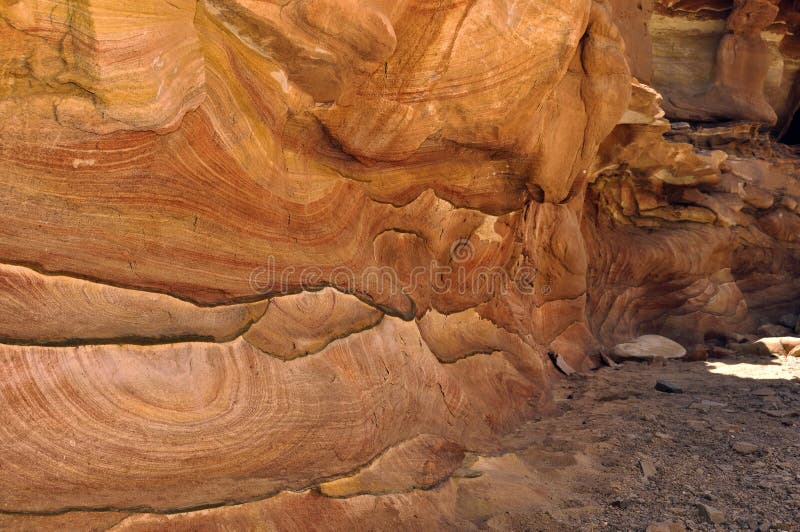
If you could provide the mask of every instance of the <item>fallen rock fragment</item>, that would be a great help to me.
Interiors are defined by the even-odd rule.
[[[614,359],[618,361],[623,360],[636,360],[651,361],[657,358],[668,359],[676,359],[684,357],[687,353],[685,348],[679,344],[665,337],[658,335],[645,335],[637,338],[630,342],[618,344],[613,347],[611,354]]]
[[[695,419],[691,419],[684,422],[687,426],[694,430],[704,430],[708,428],[708,425],[706,421]]]
[[[633,505],[640,502],[639,500],[631,498],[632,499],[619,499],[612,502],[610,506],[624,510],[627,509]]]
[[[736,354],[752,356],[767,357],[771,355],[770,351],[765,344],[758,342],[752,343],[731,343],[726,347]]]
[[[655,386],[655,390],[666,393],[677,394],[683,393],[683,389],[668,381],[664,380],[658,380]]]
[[[455,478],[477,478],[482,476],[484,472],[467,467],[460,467],[453,472],[451,476]]]
[[[738,441],[732,444],[732,449],[738,453],[743,455],[747,455],[752,454],[759,450],[759,446],[748,442]]]
[[[699,512],[701,517],[708,522],[715,524],[720,524],[724,522],[725,518],[724,513],[717,509],[708,505],[702,503],[698,503],[697,508]]]
[[[600,356],[603,363],[612,368],[618,368],[621,366],[615,362],[605,351],[600,351]]]
[[[657,470],[656,467],[650,459],[646,458],[641,458],[639,461],[639,465],[643,476],[646,480],[656,475]]]
[[[559,354],[555,353],[551,351],[548,354],[553,363],[559,371],[568,376],[572,375],[576,373],[575,369],[571,367],[563,357]]]

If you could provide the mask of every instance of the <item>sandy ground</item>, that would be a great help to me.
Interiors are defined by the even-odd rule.
[[[630,362],[616,368],[605,368],[588,375],[572,375],[557,386],[557,415],[530,423],[508,440],[509,453],[494,457],[480,457],[471,467],[478,476],[459,480],[462,499],[478,510],[470,521],[487,530],[670,530],[669,526],[655,527],[657,523],[670,522],[674,530],[800,530],[800,357],[736,357],[702,362],[671,361],[664,366]],[[684,393],[672,394],[655,391],[656,380],[665,379],[684,389]],[[481,522],[480,502],[490,509]]]

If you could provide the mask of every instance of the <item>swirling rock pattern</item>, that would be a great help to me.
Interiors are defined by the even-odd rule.
[[[289,360],[319,352],[333,341],[370,328],[378,324],[383,319],[383,313],[351,296],[340,293],[329,287],[319,292],[305,292],[273,299],[263,318],[243,335],[244,339],[266,354],[285,360]]]
[[[1,265],[0,270],[0,329],[3,335],[0,342],[7,343],[48,345],[106,343],[167,343],[198,339],[223,342],[236,338],[262,318],[268,305],[267,301],[256,303],[205,308],[165,295],[115,287],[63,276],[47,276],[21,266]]]
[[[474,463],[485,473],[523,466],[486,455],[501,453],[505,436],[548,408],[549,383],[558,376],[548,351],[582,371],[596,365],[598,350],[643,334],[664,334],[686,344],[728,331],[749,332],[763,319],[800,309],[800,189],[796,156],[759,136],[757,122],[787,124],[796,105],[775,72],[795,75],[790,46],[775,55],[772,19],[793,28],[795,12],[763,0],[737,1],[734,11],[712,2],[643,2],[641,10],[602,0],[335,1],[153,0],[147,2],[0,0],[0,336],[0,527],[30,529],[309,528],[312,515],[332,526],[362,528],[366,521],[444,528],[487,519],[465,500],[484,500],[499,511],[512,503],[458,484]],[[719,51],[713,80],[699,79],[697,59],[672,63],[698,91],[681,100],[668,82],[663,36],[679,34],[686,12],[693,23],[723,28],[702,45]],[[741,71],[766,52],[785,61],[747,76]],[[669,118],[751,120],[730,125],[669,124]],[[513,483],[526,476],[498,474],[498,482]]]

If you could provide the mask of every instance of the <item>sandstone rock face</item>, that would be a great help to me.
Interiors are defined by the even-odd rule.
[[[779,133],[787,128],[797,109],[798,92],[796,80],[800,69],[800,55],[797,8],[792,2],[773,0],[649,0],[633,3],[614,0],[615,20],[621,27],[631,61],[631,69],[639,79],[651,85],[665,96],[664,106],[670,119],[707,121],[750,120],[771,126],[777,124],[775,131]]]
[[[774,22],[779,10],[770,0],[735,0],[734,6],[727,19],[724,33],[716,50],[713,73],[709,87],[701,94],[683,94],[677,93],[670,95],[668,112],[675,117],[695,120],[724,119],[728,118],[757,121],[772,125],[777,121],[777,116],[765,98],[764,87],[769,71],[771,58],[769,47],[760,34]]]
[[[422,514],[424,526],[462,525],[471,519],[453,475],[478,456],[501,451],[501,438],[547,407],[550,381],[559,377],[548,351],[579,371],[596,366],[600,350],[646,333],[665,335],[689,346],[717,333],[752,332],[761,321],[800,311],[800,188],[797,158],[759,133],[758,124],[789,121],[796,103],[774,80],[772,19],[793,24],[792,12],[763,0],[737,1],[732,9],[699,2],[643,2],[641,8],[597,0],[393,2],[370,0],[71,2],[56,0],[0,0],[0,173],[0,401],[0,526],[27,528],[197,529],[250,527],[268,522],[277,528],[306,528],[322,518],[334,526],[386,525]],[[664,63],[664,38],[686,47],[683,12],[712,11],[690,22],[715,25],[713,79],[699,79],[697,65],[670,62],[696,90],[678,96]],[[748,120],[734,125],[669,124],[670,118]],[[794,73],[787,50],[781,73]]]

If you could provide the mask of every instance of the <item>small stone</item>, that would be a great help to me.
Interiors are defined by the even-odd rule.
[[[600,351],[600,356],[602,361],[608,366],[612,368],[617,368],[620,366],[604,351]]]
[[[780,202],[781,206],[785,207],[787,210],[797,212],[800,205],[796,199],[790,196],[784,196]]]
[[[619,499],[612,502],[611,505],[613,507],[625,510],[626,509],[633,505],[636,501],[632,499]]]
[[[548,352],[549,355],[554,365],[564,374],[568,376],[572,375],[576,373],[575,369],[571,367],[567,361],[559,354],[552,352]]]
[[[687,426],[694,430],[704,430],[708,428],[707,422],[700,420],[694,419],[690,419],[685,422]]]
[[[758,388],[751,391],[751,395],[761,397],[766,397],[775,395],[775,393],[773,389],[764,387],[762,388]]]
[[[683,389],[668,381],[664,380],[658,380],[655,386],[655,390],[666,393],[677,394],[683,393]]]
[[[453,472],[452,476],[456,478],[477,478],[483,475],[483,472],[467,467],[460,467]]]
[[[757,485],[762,489],[767,490],[774,490],[776,487],[775,483],[763,480],[760,480]]]
[[[655,465],[648,459],[640,459],[639,464],[643,475],[646,480],[656,475],[657,470]]]
[[[698,503],[697,507],[701,517],[708,522],[715,524],[720,524],[724,522],[725,518],[723,512],[715,508],[708,505],[702,503]]]
[[[685,532],[686,530],[685,526],[682,523],[674,521],[666,521],[662,522],[658,522],[650,524],[646,529],[646,532]]]
[[[759,450],[759,446],[748,442],[738,441],[732,444],[733,450],[740,454],[744,455],[748,455],[754,453]]]

